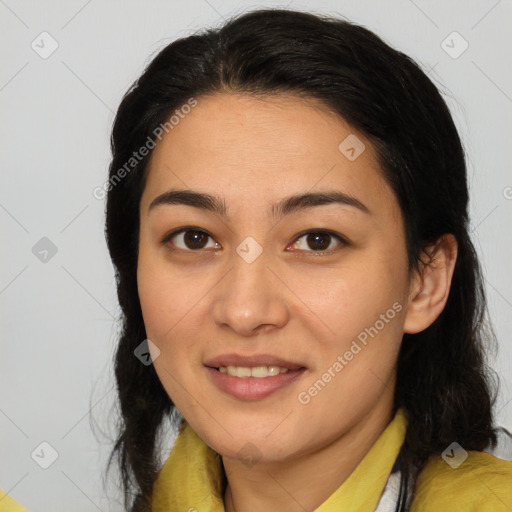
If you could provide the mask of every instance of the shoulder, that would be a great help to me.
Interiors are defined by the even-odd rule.
[[[473,451],[463,452],[463,456],[456,460],[446,462],[441,456],[432,457],[418,477],[417,488],[410,512],[507,512],[512,510],[512,461],[501,459],[489,453]],[[460,461],[467,453],[467,459]]]

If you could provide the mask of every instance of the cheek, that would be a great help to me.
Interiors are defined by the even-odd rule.
[[[145,326],[148,338],[153,339],[160,345],[174,333],[175,327],[191,308],[191,303],[197,302],[200,291],[197,286],[193,286],[193,279],[173,270],[173,268],[159,252],[140,246],[139,253],[137,277],[138,292]]]
[[[162,287],[154,268],[151,264],[143,255],[139,255],[137,274],[137,280],[138,294],[147,338],[157,345],[161,351],[162,345],[163,334],[171,325],[168,312],[173,310],[168,308],[167,300],[172,299],[162,292]]]
[[[320,266],[314,266],[303,272],[296,272],[288,277],[288,281],[293,284],[293,290],[296,296],[307,308],[303,315],[310,317],[310,324],[318,326],[318,340],[351,340],[366,328],[373,326],[383,314],[387,332],[390,325],[394,323],[394,334],[401,332],[400,315],[397,315],[397,309],[403,309],[407,288],[407,276],[405,259],[401,253],[384,258],[377,250],[363,255],[359,253],[345,260],[344,264],[331,268]],[[401,306],[393,309],[395,302]],[[343,342],[336,348],[343,349]],[[381,327],[382,321],[377,326]]]
[[[198,299],[193,296],[193,287],[187,286],[180,277],[171,273],[169,267],[164,265],[155,258],[148,257],[142,250],[139,254],[139,263],[137,275],[139,296],[147,338],[153,342],[159,349],[158,355],[153,361],[154,367],[161,382],[168,395],[181,412],[187,417],[193,414],[194,405],[189,397],[200,394],[194,385],[194,369],[190,363],[191,344],[195,338],[191,325],[187,322],[189,318],[187,314]]]
[[[380,396],[393,389],[391,382],[402,339],[407,283],[406,260],[402,253],[397,253],[391,257],[382,257],[381,251],[373,251],[347,262],[345,266],[327,274],[323,268],[317,275],[309,274],[301,282],[303,296],[308,298],[308,304],[321,321],[315,344],[316,358],[310,377],[304,385],[298,398],[313,417],[325,415],[325,411],[329,410],[329,419],[325,420],[333,430],[344,419],[348,410],[358,410],[378,400]]]
[[[137,276],[139,298],[147,337],[158,347],[160,353],[154,364],[157,372],[168,393],[173,399],[180,394],[180,388],[176,381],[189,383],[194,381],[192,374],[198,369],[199,359],[196,355],[200,346],[196,341],[201,340],[204,327],[201,323],[207,316],[205,295],[212,284],[199,273],[195,276],[190,273],[173,267],[160,252],[140,247]]]
[[[170,306],[173,304],[172,289],[167,289],[162,282],[162,276],[157,276],[155,270],[148,265],[144,265],[144,260],[139,260],[138,279],[138,290],[140,303],[147,335],[149,339],[156,342],[159,346],[165,331],[171,327],[172,316],[174,309]]]
[[[309,418],[322,418],[324,434],[337,432],[347,419],[357,417],[383,397],[392,402],[395,366],[401,344],[404,313],[404,307],[398,289],[388,286],[385,280],[378,286],[375,280],[353,277],[338,286],[319,314],[329,326],[329,334],[318,338],[315,345],[317,363],[299,391],[297,398]],[[370,291],[368,287],[368,281],[373,284]]]

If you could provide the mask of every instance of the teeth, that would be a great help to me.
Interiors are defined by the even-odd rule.
[[[249,377],[264,378],[270,376],[275,376],[290,371],[286,368],[283,368],[275,366],[261,366],[249,368],[250,367],[242,367],[228,366],[226,367],[219,367],[219,371],[222,373],[226,373],[232,376],[243,378]]]

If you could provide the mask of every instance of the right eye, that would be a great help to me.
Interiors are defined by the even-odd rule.
[[[185,227],[174,231],[166,235],[162,240],[162,244],[168,245],[171,241],[171,244],[181,250],[188,252],[197,252],[207,247],[208,238],[211,238],[214,244],[213,248],[220,248],[220,244],[214,241],[212,237],[206,232],[203,230],[190,227]]]

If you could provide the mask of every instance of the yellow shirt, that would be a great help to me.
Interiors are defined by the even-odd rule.
[[[440,456],[432,457],[419,477],[416,495],[412,503],[411,512],[512,512],[512,461],[503,460],[484,452],[468,451],[468,458],[454,469]],[[185,512],[189,511],[210,512],[223,512],[223,471],[220,456],[201,440],[186,422],[182,427],[169,456],[159,474],[154,487],[153,512]],[[357,467],[341,486],[313,512],[373,512],[376,508],[405,436],[407,421],[400,408],[392,420]],[[21,506],[0,491],[0,512],[27,512]]]
[[[418,491],[411,508],[411,512],[512,512],[512,461],[503,460],[484,452],[469,451],[467,459],[455,470],[440,456],[432,458],[420,475]],[[163,512],[196,510],[202,512],[223,512],[223,474],[220,456],[201,440],[186,422],[181,428],[173,448],[154,485],[153,512]],[[404,439],[407,423],[403,410],[399,409],[392,420],[357,467],[343,484],[324,502],[314,512],[366,511],[373,512],[376,508]]]

